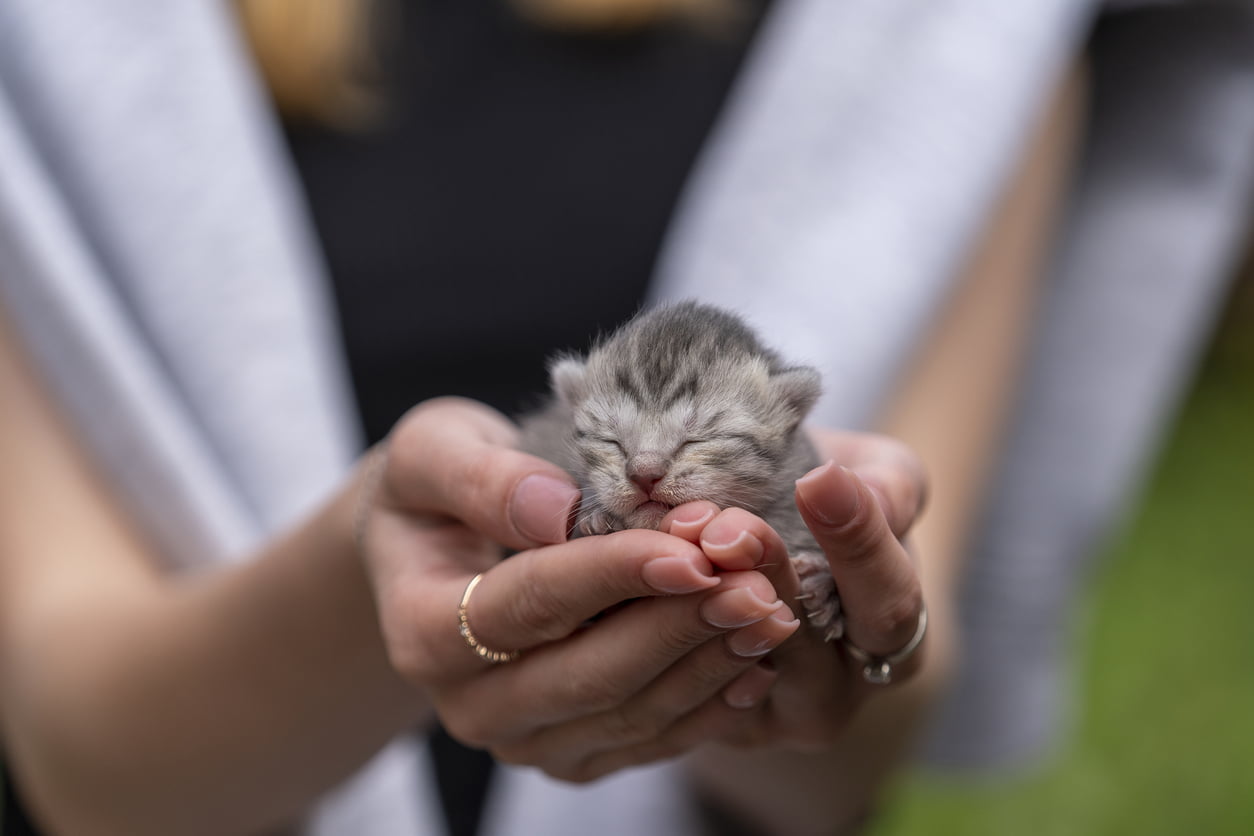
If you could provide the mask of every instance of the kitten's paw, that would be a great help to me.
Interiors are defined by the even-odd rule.
[[[825,556],[819,552],[804,551],[791,556],[792,563],[800,581],[801,591],[798,597],[804,606],[808,622],[823,634],[825,641],[839,640],[844,634],[844,620],[836,587]]]

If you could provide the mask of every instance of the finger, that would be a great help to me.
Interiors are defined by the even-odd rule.
[[[745,570],[780,566],[788,563],[788,552],[777,532],[761,518],[744,509],[736,508],[727,508],[718,513],[701,531],[700,542],[703,551],[713,564],[724,570]]]
[[[677,595],[714,588],[719,583],[708,560],[696,546],[657,531],[631,530],[601,537],[582,538],[566,543],[521,552],[486,571],[465,603],[467,623],[476,641],[486,648],[501,651],[527,650],[571,635],[595,615],[624,601],[647,596]],[[458,609],[471,577],[463,571],[440,573],[415,571],[405,582],[411,598],[392,609],[417,614],[411,632],[423,641],[423,650],[405,672],[415,680],[435,683],[459,679],[482,669],[488,664],[477,656],[460,631]]]
[[[481,743],[536,735],[537,752],[546,749],[580,751],[620,745],[641,735],[650,737],[727,685],[747,667],[793,633],[799,625],[759,572],[725,576],[719,589],[705,596],[643,599],[614,612],[565,642],[544,646],[525,657],[526,665],[502,667],[459,685],[453,710],[473,719]]]
[[[790,601],[799,614],[804,611],[809,624],[773,650],[763,661],[779,679],[771,685],[770,697],[754,715],[753,722],[741,723],[721,738],[726,743],[743,746],[784,745],[797,750],[819,750],[838,740],[859,702],[871,687],[860,676],[861,666],[840,646],[825,639],[828,623],[821,599],[801,600],[802,583],[785,544],[777,531],[755,516],[729,509],[706,527],[702,540],[744,543],[740,532],[748,531],[762,546],[745,549],[742,557],[762,552],[757,571],[767,576],[785,601]],[[734,706],[737,699],[752,700],[754,695],[738,696],[735,686],[729,686],[723,698]],[[904,666],[895,672],[897,682],[909,678],[910,667]],[[717,565],[722,562],[716,552],[712,559]],[[812,545],[805,552],[814,554]]]
[[[722,571],[736,571],[757,570],[770,580],[781,599],[791,602],[794,610],[801,613],[801,585],[787,546],[777,531],[761,518],[743,509],[727,508],[710,517],[696,534],[703,551],[715,566]],[[779,653],[793,653],[795,643],[790,642]]]
[[[724,689],[721,695],[724,703],[730,708],[745,711],[758,707],[765,701],[779,674],[771,664],[755,664]]]
[[[764,740],[764,713],[759,708],[778,675],[763,666],[755,665],[746,670],[727,690],[737,688],[748,702],[737,707],[720,698],[711,699],[679,719],[670,727],[655,737],[625,746],[593,753],[573,762],[563,762],[555,777],[577,781],[595,780],[626,768],[652,763],[680,756],[703,744],[718,741]]]
[[[872,655],[891,654],[906,645],[914,635],[923,606],[920,579],[904,547],[891,530],[880,505],[868,487],[854,473],[829,462],[797,481],[796,498],[801,514],[827,558],[840,594],[849,639]]]
[[[564,541],[580,494],[568,474],[556,465],[512,448],[518,438],[515,428],[502,415],[475,401],[442,397],[416,406],[398,424],[387,442],[387,462],[380,499],[406,511],[443,514],[461,520],[474,529],[511,548],[522,549]]]
[[[815,428],[810,431],[823,459],[831,459],[855,472],[871,490],[880,504],[890,528],[899,539],[904,537],[924,507],[928,491],[927,475],[921,460],[908,445],[891,437],[878,434],[846,432]]]
[[[728,634],[725,639],[716,637],[693,649],[626,699],[605,710],[541,729],[500,749],[514,762],[542,764],[547,768],[572,769],[592,755],[658,741],[683,718],[713,699],[728,710],[735,707],[717,695],[736,684],[731,694],[742,702],[762,688],[762,682],[744,676],[749,669],[756,668],[758,659],[783,642],[801,626],[782,603],[776,603],[769,617]],[[770,595],[770,586],[758,573],[739,573],[739,577],[726,579],[735,587],[711,594],[701,606],[702,615],[711,621],[708,611],[719,604],[720,597],[729,598],[757,587],[757,595]],[[640,683],[638,679],[630,684],[624,682],[624,691]]]
[[[791,603],[797,613],[809,612],[801,603],[801,585],[786,545],[777,531],[762,519],[742,509],[730,508],[721,512],[706,526],[701,535],[702,548],[713,564],[721,569],[755,569],[768,578],[782,599]],[[795,639],[778,648],[772,657],[783,664],[788,664],[795,658],[801,666],[813,665],[815,657],[805,655],[817,648],[825,657],[830,651],[820,636],[822,625],[818,630],[805,630]]]
[[[724,571],[739,571],[756,570],[768,578],[781,599],[790,602],[794,611],[801,612],[800,600],[801,586],[786,544],[776,530],[761,518],[743,509],[729,508],[719,512],[704,525],[698,535],[703,552],[718,569]],[[779,652],[792,652],[792,642]]]
[[[826,623],[811,614],[811,602],[800,602],[801,584],[785,543],[777,531],[763,520],[740,509],[726,509],[705,527],[702,536],[703,549],[716,565],[752,560],[756,556],[756,571],[766,576],[784,601],[790,602],[797,613],[813,623],[773,649],[764,662],[780,674],[779,682],[772,687],[770,699],[756,724],[737,726],[737,736],[726,740],[750,746],[769,741],[805,748],[832,742],[840,732],[863,688],[849,686],[860,681],[851,676],[857,669],[848,655],[824,639]],[[711,544],[726,544],[726,549],[740,549],[739,553],[722,553]],[[724,697],[731,699],[735,692],[730,690]]]
[[[718,513],[720,509],[712,501],[700,500],[682,504],[674,508],[665,515],[658,526],[660,530],[694,543],[699,543],[702,530]]]

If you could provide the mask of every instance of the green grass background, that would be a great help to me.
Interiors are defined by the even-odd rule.
[[[1080,615],[1075,645],[1081,659],[1074,727],[1050,759],[1029,774],[977,780],[919,774],[904,779],[873,831],[874,836],[1024,834],[1041,836],[1087,834],[1254,834],[1254,285],[1244,282],[1154,471],[1142,504],[1101,563]]]

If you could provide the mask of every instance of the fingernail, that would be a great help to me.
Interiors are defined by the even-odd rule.
[[[746,709],[753,708],[764,700],[777,677],[774,672],[764,667],[760,663],[750,668],[725,688],[723,694],[724,700],[731,708]]]
[[[779,602],[774,612],[772,612],[770,618],[785,627],[789,628],[789,635],[794,627],[800,625],[800,621],[786,604]]]
[[[762,620],[772,614],[779,602],[766,602],[749,587],[742,587],[713,595],[700,606],[700,614],[704,621],[715,627],[725,629],[739,628]]]
[[[757,705],[761,698],[760,688],[755,685],[747,683],[734,682],[724,690],[724,700],[730,707],[738,709],[749,709]]]
[[[770,617],[759,623],[727,636],[728,648],[736,655],[749,658],[764,655],[776,648],[795,632],[801,622],[793,616],[790,610],[781,602],[777,610]]]
[[[678,508],[671,512],[667,533],[683,536],[688,533],[694,533],[702,528],[714,515],[714,510],[701,505],[686,505]]]
[[[573,485],[543,474],[534,474],[522,479],[515,491],[511,501],[510,514],[514,526],[525,536],[538,543],[560,543],[566,540],[567,526],[571,513],[579,499],[580,493]]]
[[[742,529],[733,537],[728,536],[728,532],[715,531],[710,533],[708,527],[702,538],[702,546],[712,555],[729,552],[746,554],[750,559],[750,566],[756,566],[764,555],[765,546],[757,537]]]
[[[688,503],[680,506],[672,512],[672,521],[689,525],[693,525],[707,521],[715,514],[711,508],[701,504]]]
[[[689,560],[678,557],[660,557],[648,561],[642,568],[642,577],[649,586],[664,594],[685,594],[711,588],[719,583],[718,579],[701,573]]]
[[[847,469],[830,461],[796,481],[798,500],[817,521],[832,527],[841,527],[852,521],[857,515],[861,501],[857,478]]]
[[[757,634],[746,638],[746,634],[736,633],[728,637],[728,647],[735,654],[742,657],[750,658],[767,654],[779,644],[779,640],[773,637],[764,637]]]

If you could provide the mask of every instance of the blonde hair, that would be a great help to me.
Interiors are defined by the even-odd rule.
[[[308,119],[347,128],[368,124],[381,105],[372,32],[378,15],[387,13],[386,3],[376,0],[236,0],[242,30],[263,78],[280,111],[289,118]],[[540,25],[558,29],[596,31],[637,29],[670,18],[685,18],[718,25],[727,19],[733,0],[511,0],[521,14]]]
[[[513,0],[514,5],[533,21],[553,28],[595,30],[639,28],[668,18],[687,17],[694,20],[711,22],[726,12],[727,4],[722,0]]]
[[[235,0],[243,33],[278,109],[286,116],[313,120],[347,127],[367,121],[378,107],[373,52],[370,48],[369,26],[373,3],[366,0]]]

